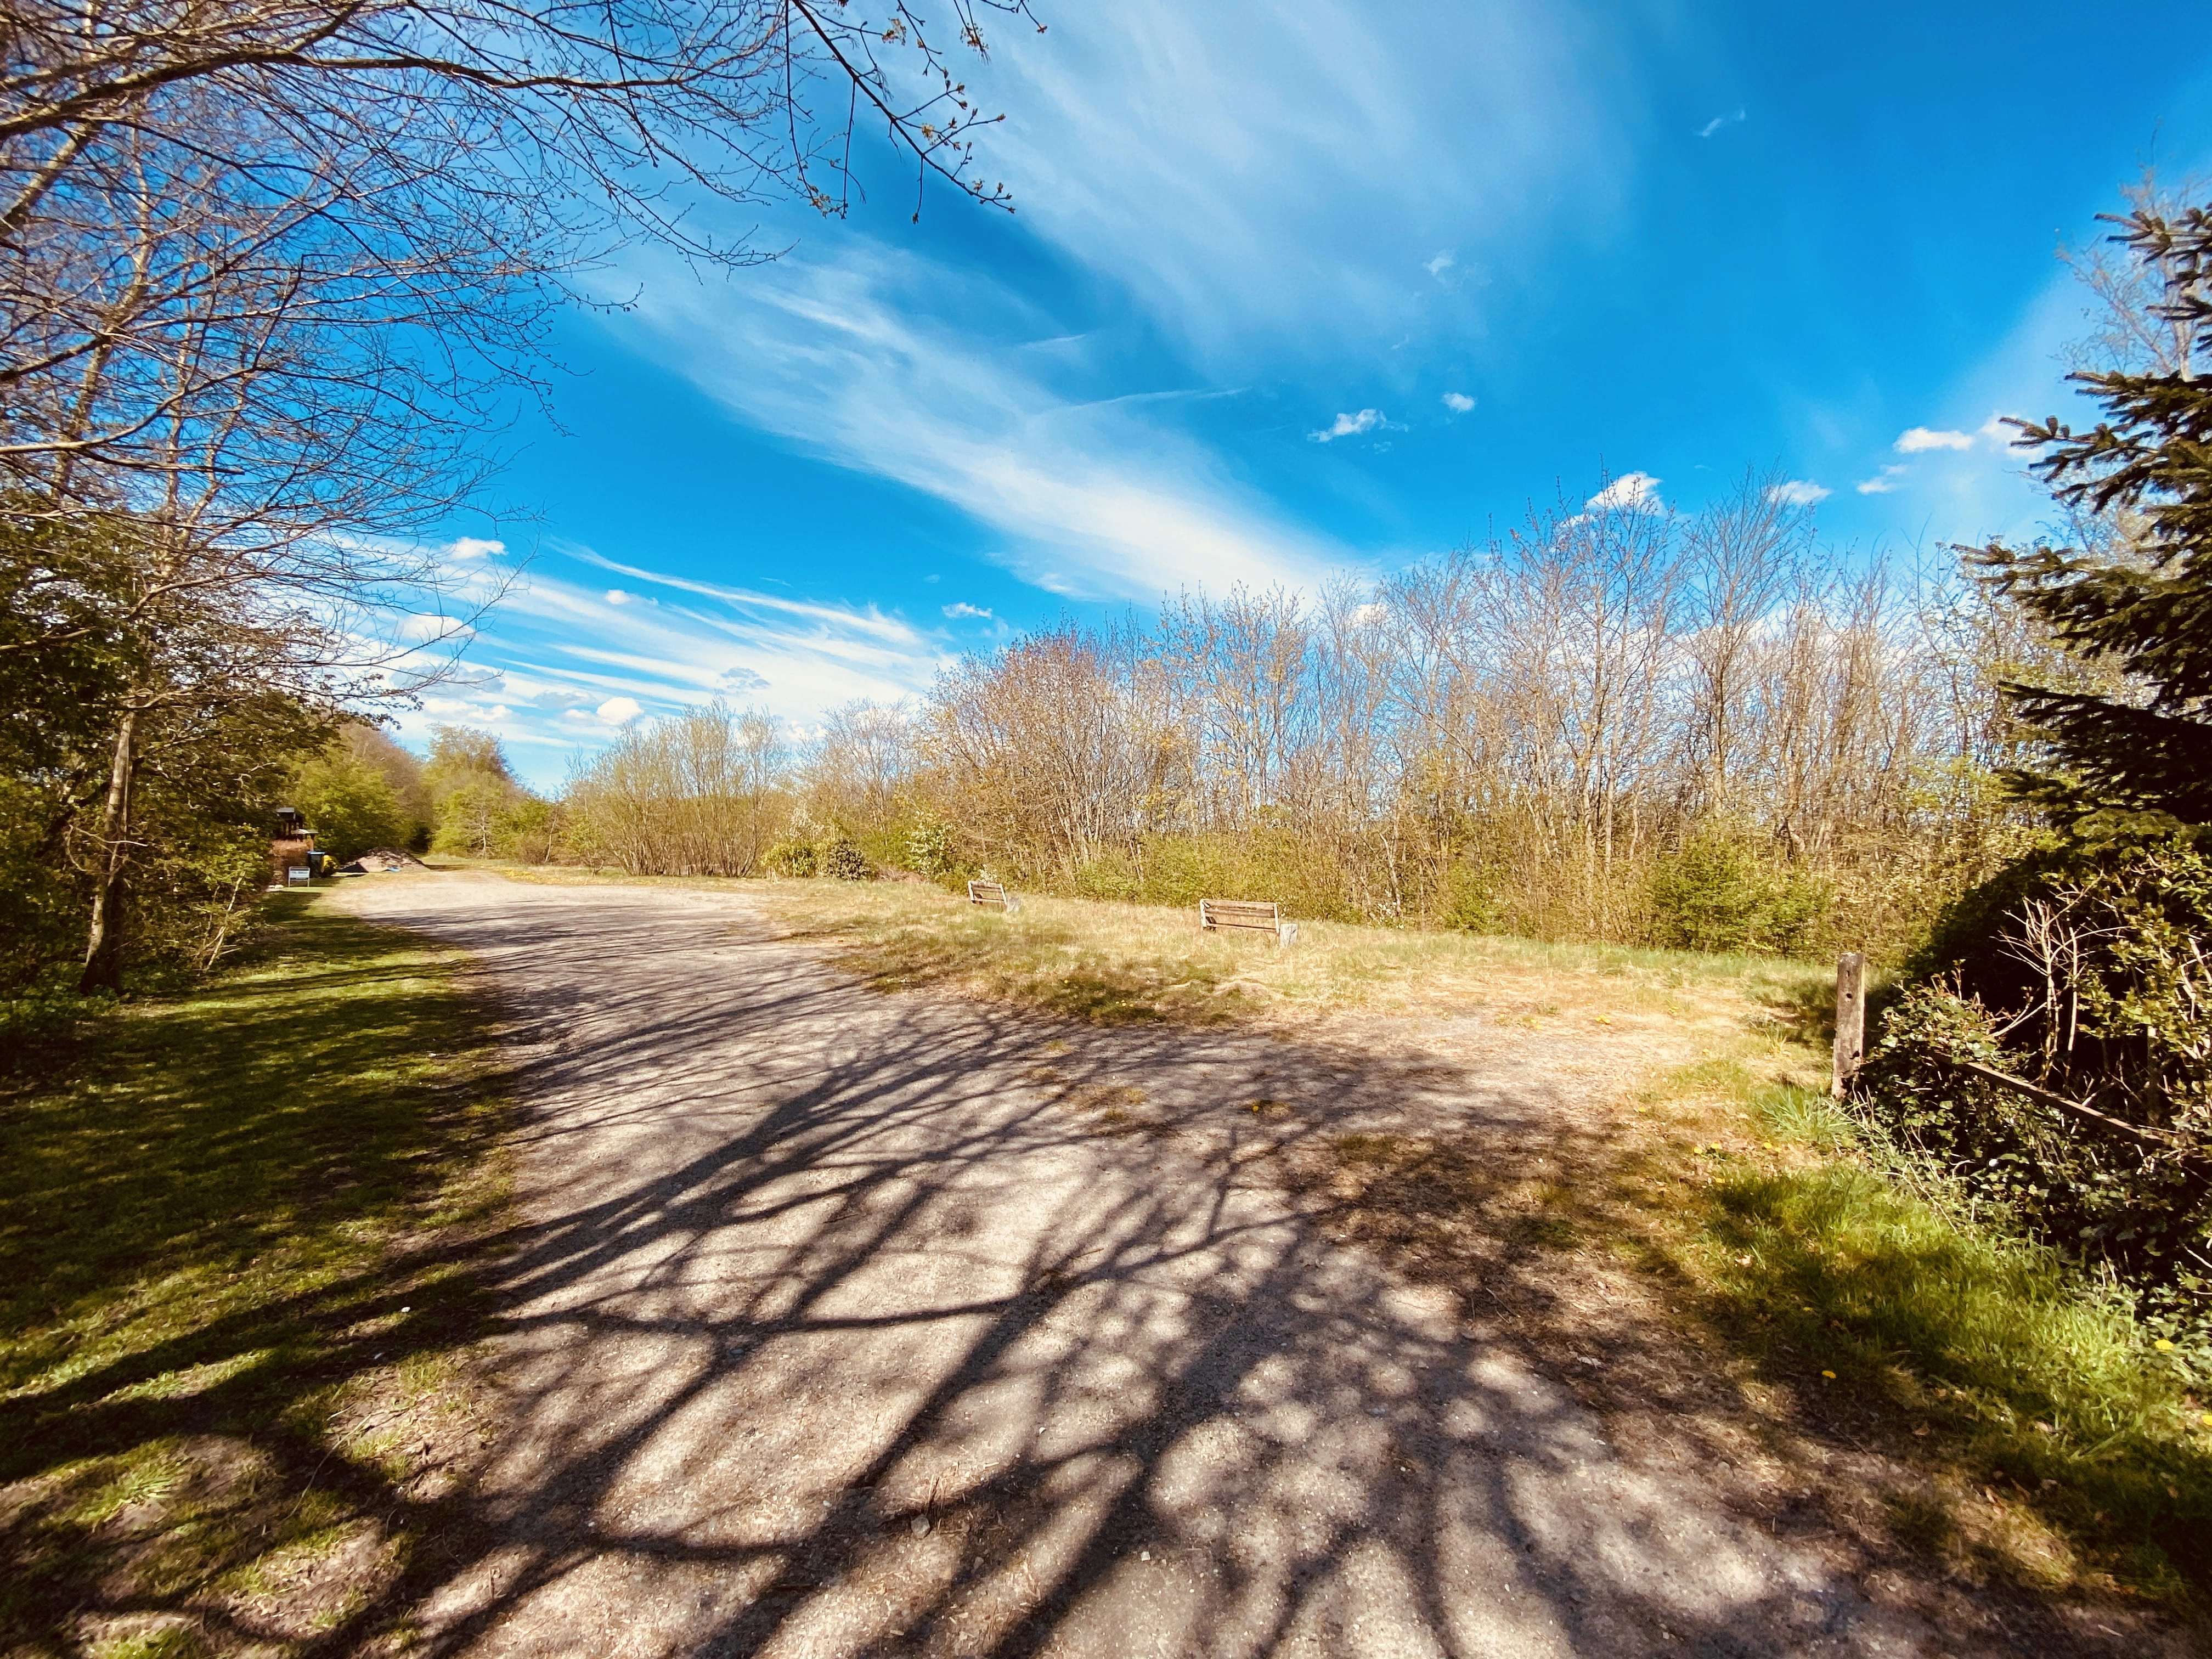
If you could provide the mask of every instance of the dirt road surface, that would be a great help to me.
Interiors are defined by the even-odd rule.
[[[773,929],[739,895],[617,886],[536,886],[479,875],[382,877],[351,884],[339,902],[473,951],[507,1019],[526,1109],[518,1137],[522,1242],[497,1273],[497,1437],[467,1499],[472,1510],[410,1613],[418,1651],[492,1655],[1374,1656],[1928,1655],[2019,1651],[2001,1631],[1961,1632],[1735,1498],[1726,1472],[1624,1449],[1572,1389],[1572,1337],[1552,1357],[1492,1338],[1453,1294],[1399,1279],[1369,1251],[1334,1239],[1326,1203],[1279,1177],[1283,1144],[1379,1115],[1510,1135],[1577,1109],[1608,1085],[1601,1052],[1529,1049],[1488,1075],[1405,1052],[1355,1055],[1250,1033],[1053,1025],[1015,1011],[864,989]]]

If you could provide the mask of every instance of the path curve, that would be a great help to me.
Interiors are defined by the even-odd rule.
[[[471,1495],[488,1546],[465,1550],[412,1613],[422,1651],[494,1655],[1395,1656],[1898,1655],[1978,1650],[1852,1583],[1814,1545],[1777,1539],[1703,1483],[1638,1466],[1564,1385],[1464,1322],[1446,1293],[1401,1282],[1267,1170],[1285,1137],[1425,1102],[1506,1131],[1562,1109],[1537,1082],[1462,1079],[1441,1099],[1437,1067],[1383,1057],[1354,1063],[1261,1035],[1053,1025],[1010,1010],[863,989],[772,929],[742,894],[623,886],[549,886],[453,874],[352,883],[340,903],[465,946],[495,986],[522,1081],[521,1247],[500,1269],[496,1358],[502,1432]]]

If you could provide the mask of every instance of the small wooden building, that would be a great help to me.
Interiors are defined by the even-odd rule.
[[[312,856],[315,848],[315,833],[307,826],[304,813],[293,806],[280,806],[276,810],[276,832],[271,842],[271,889],[286,886],[289,871],[295,868],[313,869],[317,860]]]

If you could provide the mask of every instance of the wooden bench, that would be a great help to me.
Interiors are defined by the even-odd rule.
[[[1201,930],[1239,929],[1270,933],[1283,945],[1296,941],[1296,925],[1282,922],[1279,905],[1277,902],[1252,902],[1201,899],[1200,905]]]
[[[968,883],[968,896],[971,904],[995,907],[1010,915],[1018,913],[1020,907],[1018,897],[1008,893],[1003,884],[995,882],[972,880]]]

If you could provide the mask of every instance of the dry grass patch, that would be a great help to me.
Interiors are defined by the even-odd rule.
[[[1739,1030],[1748,1018],[1784,1032],[1814,1022],[1831,976],[1812,964],[1300,921],[1297,945],[1279,949],[1264,935],[1201,933],[1194,910],[1026,895],[1020,913],[1008,917],[921,884],[768,881],[742,884],[796,935],[824,943],[845,965],[887,989],[927,985],[1098,1021],[1263,1019],[1289,1024],[1346,1011],[1392,1016],[1457,1016],[1474,1012],[1522,1029],[1670,1027],[1688,1018]]]

